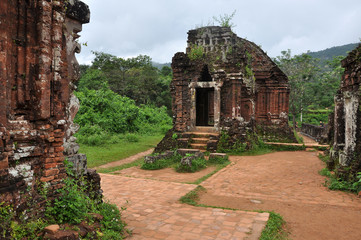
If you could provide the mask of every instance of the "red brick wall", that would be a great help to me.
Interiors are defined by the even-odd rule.
[[[34,191],[39,182],[47,182],[52,189],[58,188],[61,180],[65,177],[63,146],[63,141],[65,129],[63,120],[66,119],[66,107],[69,102],[70,86],[67,58],[65,32],[65,1],[29,0],[0,0],[0,7],[0,201],[21,201],[18,194],[23,191]]]

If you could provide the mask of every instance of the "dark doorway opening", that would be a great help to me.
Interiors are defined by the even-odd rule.
[[[196,89],[196,125],[199,126],[214,126],[214,88],[200,88]]]

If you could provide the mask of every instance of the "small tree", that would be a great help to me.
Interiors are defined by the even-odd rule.
[[[282,56],[278,56],[275,60],[276,63],[288,77],[291,90],[290,95],[290,111],[293,116],[293,125],[296,129],[296,115],[301,113],[301,122],[302,120],[302,113],[307,106],[312,102],[313,98],[311,90],[311,85],[315,80],[318,70],[318,59],[313,58],[307,54],[296,55],[292,57],[291,52],[288,48],[288,51],[282,51]]]
[[[219,17],[213,16],[213,20],[218,23],[223,27],[228,27],[232,29],[232,28],[236,26],[233,22],[231,22],[234,17],[236,13],[236,10],[234,10],[232,14],[228,15],[228,14],[219,15]]]

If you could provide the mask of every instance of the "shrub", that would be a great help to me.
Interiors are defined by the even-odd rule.
[[[89,197],[85,194],[85,190],[80,187],[74,179],[70,178],[66,178],[64,181],[65,186],[57,191],[59,195],[53,202],[52,206],[48,207],[45,214],[49,217],[54,217],[55,222],[64,223],[77,224],[84,220],[88,213],[88,209],[91,209],[91,201]]]
[[[194,45],[193,46],[192,44],[191,49],[188,55],[189,59],[193,60],[193,61],[197,60],[202,59],[204,54],[204,50],[202,46]]]
[[[172,121],[167,112],[166,107],[159,107],[145,105],[137,106],[134,101],[129,98],[121,96],[108,89],[104,88],[97,90],[91,90],[84,88],[79,92],[75,92],[81,104],[80,110],[73,121],[81,126],[79,131],[76,135],[79,143],[96,146],[104,144],[117,142],[117,138],[111,136],[120,134],[135,133],[153,135],[159,132],[163,134],[172,127]],[[129,138],[130,142],[137,142],[134,137]]]
[[[125,137],[126,141],[131,142],[139,142],[139,136],[138,136],[135,134],[129,133],[125,135]]]
[[[207,163],[205,159],[203,158],[196,158],[192,160],[192,162],[191,166],[182,164],[181,163],[177,164],[177,166],[175,168],[177,172],[196,172],[207,167]]]
[[[157,160],[153,163],[146,163],[144,162],[141,167],[141,169],[148,170],[156,170],[165,168],[170,167],[175,164],[175,163],[180,162],[181,156],[178,154],[174,154],[173,156],[169,158],[165,158]]]

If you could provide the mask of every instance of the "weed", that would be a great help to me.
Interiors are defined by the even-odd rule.
[[[170,167],[175,164],[175,163],[180,162],[181,156],[178,154],[174,154],[172,157],[168,158],[159,159],[157,160],[153,163],[143,163],[141,166],[142,169],[149,170],[156,170],[165,168]]]
[[[265,228],[262,232],[262,234],[260,238],[260,240],[278,240],[287,239],[287,235],[289,235],[283,229],[283,224],[284,226],[285,222],[282,217],[282,216],[276,213],[271,211],[270,214],[269,219]]]
[[[203,58],[204,54],[204,50],[202,46],[193,45],[192,44],[191,49],[188,55],[189,59],[192,59],[190,60],[195,61]]]
[[[323,169],[319,171],[319,173],[321,176],[325,176],[330,178],[331,176],[332,178],[332,174],[327,168],[323,168]]]
[[[205,159],[203,158],[196,158],[192,160],[191,165],[191,166],[178,163],[175,169],[178,172],[196,172],[207,167],[207,163]]]
[[[193,190],[188,193],[184,196],[183,196],[178,200],[182,203],[188,204],[190,205],[197,206],[197,202],[199,199],[199,193],[202,192],[206,192],[206,189],[203,187],[199,185]]]

